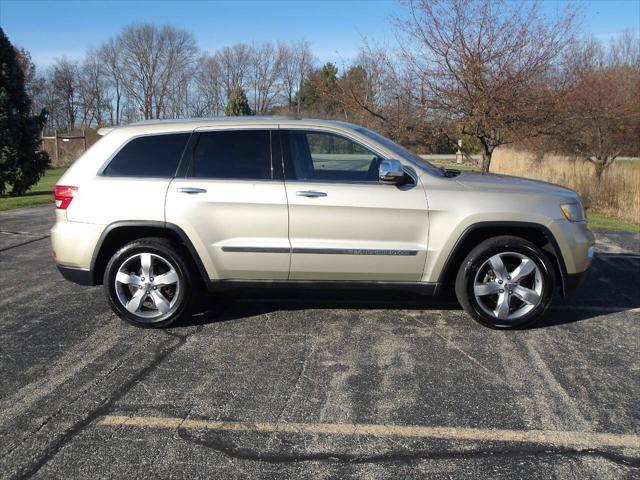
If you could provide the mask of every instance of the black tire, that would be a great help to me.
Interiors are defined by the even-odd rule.
[[[127,322],[138,327],[149,328],[156,328],[165,327],[189,314],[192,303],[194,279],[190,265],[179,248],[167,239],[149,237],[135,240],[123,246],[112,256],[106,267],[103,279],[103,287],[112,309],[118,316]],[[167,266],[173,269],[177,276],[177,282],[173,284],[154,288],[152,283],[146,283],[144,287],[140,285],[127,285],[120,283],[116,284],[116,277],[121,267],[136,269],[136,260],[148,252],[153,258],[154,269],[160,270],[164,267],[168,271]],[[144,290],[152,294],[147,295],[135,314],[126,309],[123,302],[127,297],[131,298],[137,293],[137,289]],[[170,306],[165,313],[153,313],[156,303],[153,299],[158,292]],[[143,278],[141,273],[136,279],[152,280]],[[145,314],[156,315],[151,317],[140,316]],[[173,296],[170,294],[173,286]],[[145,305],[151,306],[146,309]]]
[[[553,265],[547,255],[534,244],[520,237],[508,236],[499,236],[484,241],[474,248],[463,261],[457,273],[455,285],[456,297],[464,309],[473,319],[486,326],[502,329],[521,328],[539,319],[549,307],[555,288],[555,279]],[[488,261],[499,253],[501,260],[512,261],[514,266],[519,254],[534,262],[537,270],[520,280],[525,288],[537,289],[539,301],[534,306],[532,301],[530,306],[519,297],[510,295],[518,287],[519,283],[511,283],[511,275],[500,281]],[[484,278],[480,282],[488,281],[494,287],[501,288],[496,284],[505,285],[495,294],[479,293],[480,301],[476,296],[474,289],[477,276]],[[509,302],[505,302],[507,312],[517,318],[500,318],[495,314],[489,314],[491,304],[495,299],[496,305],[492,311],[497,313],[499,300],[505,296],[509,296]],[[505,265],[509,274],[509,265]],[[525,287],[524,282],[529,282]]]

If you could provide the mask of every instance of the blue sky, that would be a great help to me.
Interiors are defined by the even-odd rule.
[[[391,32],[393,15],[402,12],[403,6],[394,0],[256,1],[172,1],[168,0],[142,1],[110,1],[0,0],[0,24],[14,44],[28,49],[38,66],[45,67],[58,57],[81,58],[88,48],[95,47],[116,34],[124,25],[142,21],[172,24],[192,31],[202,49],[211,50],[238,42],[290,40],[308,40],[320,61],[334,61],[340,65],[354,57],[363,38],[379,43],[391,43],[395,40]],[[578,1],[583,10],[581,31],[606,39],[627,28],[640,31],[640,0],[594,0],[590,1]],[[541,6],[550,16],[565,6],[567,0],[542,0]]]

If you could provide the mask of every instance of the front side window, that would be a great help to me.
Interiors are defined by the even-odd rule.
[[[404,158],[423,169],[437,176],[442,176],[443,170],[437,167],[436,167],[426,160],[415,154],[406,148],[379,134],[363,127],[357,127],[356,130],[360,133],[384,146],[386,148],[392,151],[400,158]]]
[[[298,130],[289,130],[288,135],[288,150],[296,180],[351,181],[378,181],[378,168],[380,160],[378,156],[350,139],[330,133]]]
[[[263,180],[273,178],[271,160],[271,136],[269,130],[232,130],[228,131],[201,132],[194,148],[191,176],[196,178],[219,179]]]
[[[132,139],[116,154],[102,173],[103,176],[128,177],[142,177],[171,178],[175,175],[177,167],[190,134],[185,132],[176,134],[150,135]]]

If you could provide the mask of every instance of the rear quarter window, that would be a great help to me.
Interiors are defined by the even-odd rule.
[[[170,178],[174,177],[181,157],[190,134],[185,132],[175,134],[150,135],[131,139],[115,156],[101,174],[105,176]]]

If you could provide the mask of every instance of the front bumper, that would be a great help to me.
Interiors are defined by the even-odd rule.
[[[565,274],[563,281],[563,292],[564,296],[568,295],[573,291],[581,287],[585,282],[589,275],[591,271],[591,266],[584,271],[579,273],[569,274]]]
[[[587,223],[575,222],[570,222],[565,219],[561,219],[551,223],[548,227],[556,241],[562,255],[564,261],[567,274],[574,274],[582,272],[588,269],[591,265],[593,258],[593,251],[595,244],[595,236],[588,228]]]

